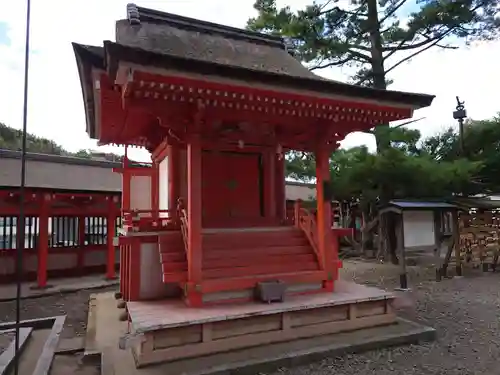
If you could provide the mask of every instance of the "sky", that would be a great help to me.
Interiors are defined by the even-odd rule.
[[[114,40],[114,30],[115,20],[126,18],[126,4],[131,0],[32,0],[30,63],[29,68],[28,132],[51,139],[71,151],[87,148],[96,149],[96,141],[90,140],[85,131],[85,117],[81,89],[71,42],[101,45],[103,40]],[[419,129],[424,136],[430,136],[450,126],[457,126],[452,117],[457,95],[464,100],[469,117],[476,119],[490,118],[500,111],[500,71],[498,67],[500,59],[500,42],[476,43],[456,50],[433,49],[396,69],[390,77],[394,82],[390,89],[432,94],[437,96],[431,107],[417,111],[414,118],[425,118],[409,127]],[[9,11],[0,13],[0,122],[18,128],[22,128],[25,19],[25,1],[18,0],[9,2]],[[136,0],[137,5],[237,27],[244,27],[248,18],[254,15],[253,0]],[[349,147],[365,144],[373,149],[375,140],[367,134],[354,133],[347,136],[342,146]],[[351,72],[347,69],[333,68],[320,72],[327,78],[346,81]],[[278,1],[279,5],[288,5],[295,9],[311,4],[311,0]],[[148,154],[135,149],[130,155],[141,161],[147,161]],[[108,147],[100,149],[108,151],[120,151]]]

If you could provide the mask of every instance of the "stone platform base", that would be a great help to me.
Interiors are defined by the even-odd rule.
[[[370,350],[376,350],[386,347],[419,343],[435,340],[435,330],[418,324],[397,318],[396,323],[386,326],[382,326],[320,336],[239,350],[191,359],[185,359],[142,368],[136,368],[133,354],[129,351],[108,349],[102,353],[101,370],[102,375],[233,375],[252,375],[273,372],[280,368],[287,368],[303,365],[322,360],[328,357],[333,357]]]
[[[337,292],[332,294],[296,297],[279,304],[262,304],[258,303],[191,309],[173,301],[129,303],[130,324],[118,320],[119,312],[112,294],[95,295],[91,300],[85,352],[101,357],[101,375],[193,375],[245,373],[252,375],[263,371],[272,371],[278,367],[299,365],[331,356],[435,339],[435,330],[397,318],[390,307],[394,298],[392,294],[380,290],[346,282],[338,282]],[[131,349],[123,350],[118,349],[119,339],[129,328],[134,337],[130,342]]]
[[[137,367],[211,355],[278,343],[384,325],[395,324],[396,318],[391,306],[395,296],[381,290],[347,282],[341,281],[336,284],[336,292],[305,296],[290,297],[283,303],[270,304],[254,303],[196,308],[188,308],[180,301],[132,302],[127,304],[131,325],[131,333],[142,336],[131,346]]]

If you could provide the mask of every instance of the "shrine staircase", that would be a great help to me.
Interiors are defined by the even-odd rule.
[[[204,229],[202,236],[202,285],[203,303],[233,302],[237,300],[247,300],[252,298],[256,284],[261,281],[278,280],[287,283],[287,294],[302,294],[321,290],[325,272],[321,270],[316,253],[305,231],[293,226],[280,227],[232,229]],[[187,261],[183,234],[179,230],[160,237],[159,245],[164,283],[178,283],[182,289],[187,281]]]

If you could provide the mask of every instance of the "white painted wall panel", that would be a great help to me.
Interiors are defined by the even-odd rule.
[[[168,189],[169,185],[168,172],[169,174],[168,167],[168,156],[164,160],[159,163],[159,210],[167,210],[170,206],[174,207],[174,204],[170,205],[169,198]],[[166,216],[166,214],[162,214],[161,216]]]
[[[142,300],[149,300],[163,298],[167,297],[173,294],[177,293],[177,285],[164,284],[162,280],[162,271],[158,247],[158,244],[154,243],[141,244],[140,253],[140,279],[139,298]]]
[[[151,210],[151,177],[147,176],[131,176],[131,186],[130,209]]]
[[[434,215],[432,211],[403,211],[404,228],[405,246],[406,247],[434,246]]]

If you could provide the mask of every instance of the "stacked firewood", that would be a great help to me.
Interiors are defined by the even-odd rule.
[[[460,255],[464,266],[471,266],[475,268],[481,267],[485,272],[489,269],[495,269],[500,252],[500,238],[499,234],[500,228],[500,213],[492,212],[482,213],[470,212],[472,213],[460,215]]]

